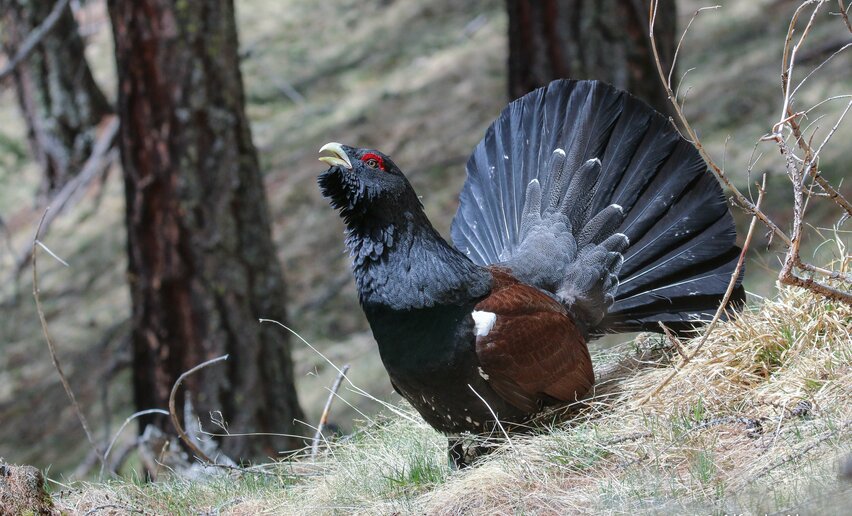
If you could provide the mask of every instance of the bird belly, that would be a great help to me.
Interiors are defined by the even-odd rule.
[[[482,379],[467,379],[463,372],[455,378],[438,381],[413,382],[410,376],[404,380],[392,379],[395,388],[420,414],[427,423],[438,431],[450,435],[454,435],[466,432],[480,434],[493,432],[497,426],[497,421],[504,425],[524,422],[530,416],[504,402]]]
[[[520,422],[530,416],[505,402],[490,386],[483,372],[475,351],[476,336],[471,307],[437,307],[417,310],[391,312],[371,311],[368,315],[383,363],[395,388],[422,416],[429,425],[444,433],[455,434],[464,432],[483,433],[493,430],[497,419],[502,422]]]

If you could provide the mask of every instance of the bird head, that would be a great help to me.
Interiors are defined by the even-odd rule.
[[[332,142],[321,147],[319,160],[329,165],[329,169],[318,177],[318,182],[322,193],[334,208],[339,210],[347,223],[371,213],[376,214],[390,213],[411,207],[411,203],[420,209],[420,204],[410,184],[395,163],[386,155],[376,150],[352,147]]]

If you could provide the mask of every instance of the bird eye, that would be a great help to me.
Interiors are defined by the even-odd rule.
[[[372,153],[368,153],[361,157],[361,161],[369,167],[377,169],[385,170],[384,162],[382,158],[376,154]]]

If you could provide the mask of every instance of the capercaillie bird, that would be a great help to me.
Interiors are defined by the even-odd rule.
[[[601,82],[558,80],[509,104],[489,128],[467,163],[467,177],[452,226],[452,245],[442,238],[427,219],[417,195],[397,165],[383,152],[330,143],[322,147],[320,160],[331,166],[317,179],[322,192],[343,217],[358,295],[393,386],[434,428],[448,435],[450,459],[458,466],[467,464],[459,434],[493,432],[496,419],[508,425],[523,424],[546,406],[576,401],[589,392],[595,381],[587,341],[606,332],[659,331],[659,321],[675,332],[685,332],[710,319],[722,300],[740,253],[733,220],[722,191],[695,148],[681,137],[667,119],[633,96]],[[729,306],[742,306],[745,295],[739,277]]]

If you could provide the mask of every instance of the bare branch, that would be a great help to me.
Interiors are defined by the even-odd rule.
[[[183,429],[178,417],[175,405],[175,400],[177,391],[180,385],[186,377],[208,366],[228,359],[230,355],[224,355],[219,357],[209,360],[197,365],[179,376],[174,385],[170,393],[169,400],[169,411],[174,426],[181,440],[192,450],[195,455],[209,464],[215,464],[215,462],[202,451],[190,438]]]
[[[820,153],[823,148],[833,136],[852,106],[852,101],[850,101],[842,113],[839,118],[823,141],[814,153],[813,158],[817,159]]]
[[[847,200],[822,177],[818,170],[818,166],[810,167],[810,172],[811,176],[829,197],[833,201],[846,211],[849,216],[852,216],[852,204]],[[809,143],[805,139],[796,117],[790,119],[789,124],[796,139],[798,145],[805,154],[806,159],[815,154]]]
[[[688,120],[667,82],[667,76],[661,63],[654,34],[654,29],[658,0],[653,0],[650,4],[650,11],[649,34],[652,53],[659,78],[663,84],[678,119],[686,131],[691,141],[717,178],[733,193],[734,199],[738,205],[757,218],[770,229],[772,233],[783,241],[787,246],[791,246],[791,240],[783,231],[748,199],[739,190],[729,179],[723,169],[717,165],[703,145],[700,139]]]
[[[126,426],[135,419],[142,416],[152,414],[156,414],[171,415],[167,411],[160,409],[148,409],[137,412],[126,418],[110,442],[104,454],[104,460],[101,465],[100,476],[102,479],[107,459],[118,438]],[[114,473],[113,469],[111,467],[110,471]]]
[[[32,257],[32,272],[33,294],[40,323],[43,331],[43,335],[47,344],[53,364],[59,376],[63,387],[82,426],[88,440],[95,451],[100,462],[103,465],[105,461],[104,457],[96,443],[85,416],[80,408],[72,389],[64,373],[57,355],[54,343],[49,333],[46,319],[41,302],[38,279],[36,247],[40,244],[38,239],[44,222],[50,208],[48,207],[42,216],[37,227],[32,243],[31,255]]]
[[[297,332],[284,324],[276,320],[261,318],[259,323],[274,323],[292,334],[318,355],[340,374],[341,374],[351,387],[351,391],[373,401],[378,403],[396,415],[411,422],[416,422],[416,420],[395,406],[377,398],[370,394],[353,383],[349,377],[334,363],[305,339]],[[355,408],[351,404],[350,407]],[[341,399],[346,403],[346,400]]]
[[[810,278],[803,278],[796,275],[795,267],[815,273],[818,268],[811,266],[804,267],[799,252],[804,224],[804,215],[806,207],[803,191],[805,177],[812,174],[818,162],[818,156],[825,144],[829,141],[852,106],[851,100],[817,150],[814,151],[810,143],[805,141],[798,129],[793,129],[793,133],[805,153],[805,157],[799,166],[796,157],[784,138],[777,133],[773,137],[785,159],[786,171],[793,185],[793,220],[791,236],[792,244],[788,250],[777,279],[782,284],[791,285],[810,290],[826,297],[852,305],[852,293],[847,292]],[[799,115],[794,115],[782,123],[792,128],[792,121]],[[847,280],[840,275],[828,274],[836,279]],[[838,204],[840,199],[845,200],[838,193],[837,200]]]
[[[51,11],[41,24],[29,33],[14,55],[0,72],[0,82],[4,80],[8,76],[23,62],[27,59],[32,52],[45,36],[50,33],[60,19],[62,12],[67,6],[70,0],[58,0]]]
[[[331,406],[334,399],[346,374],[350,368],[350,364],[345,364],[340,370],[331,388],[313,439],[311,449],[311,459],[315,460],[318,453],[319,443],[322,438],[322,431],[327,424]]]
[[[788,29],[782,61],[782,90],[784,97],[781,119],[773,129],[773,133],[778,133],[780,126],[784,125],[784,120],[787,116],[791,99],[790,87],[796,54],[804,41],[814,23],[815,18],[825,0],[809,0],[798,7],[792,19]],[[817,4],[812,13],[798,42],[790,50],[790,45],[798,18],[802,10],[811,3]]]
[[[795,96],[796,92],[800,89],[809,78],[817,72],[825,65],[830,61],[836,56],[852,46],[852,43],[847,43],[837,50],[824,60],[816,67],[807,74],[799,83],[793,90],[791,94],[791,98]]]
[[[841,17],[850,33],[852,33],[852,24],[850,21],[848,14],[849,7],[845,7],[842,0],[838,0],[838,5],[840,10],[839,14]],[[852,3],[850,3],[850,7],[852,7]]]
[[[839,273],[804,263],[799,259],[799,248],[802,236],[804,213],[808,204],[803,195],[805,178],[809,176],[837,204],[846,212],[844,217],[852,216],[852,205],[818,173],[818,160],[820,152],[832,137],[852,106],[850,102],[821,144],[815,150],[797,121],[814,107],[804,112],[794,112],[791,107],[794,95],[803,84],[829,61],[852,44],[845,45],[828,57],[810,73],[791,91],[791,83],[797,54],[814,25],[816,17],[826,0],[808,0],[801,3],[792,16],[785,39],[781,68],[783,102],[782,117],[772,128],[771,134],[763,138],[777,143],[785,161],[785,168],[794,188],[793,227],[789,236],[784,232],[757,206],[739,192],[735,185],[727,178],[724,167],[719,167],[706,150],[685,116],[682,106],[672,92],[671,71],[666,76],[661,63],[654,36],[654,29],[658,0],[652,0],[650,7],[649,34],[652,52],[660,80],[665,88],[675,112],[687,135],[718,179],[733,193],[735,202],[768,227],[772,236],[780,237],[787,246],[786,256],[779,275],[779,282],[806,288],[830,298],[852,304],[852,293],[846,292],[810,278],[801,278],[795,275],[794,268],[820,274],[836,280],[848,282],[849,278]],[[802,32],[794,44],[794,36],[800,15],[811,3],[815,5]],[[803,157],[797,156],[785,141],[788,136],[794,137],[797,145],[804,153]],[[849,97],[841,95],[824,101],[819,104],[835,99]],[[841,11],[846,12],[841,1]],[[749,163],[749,173],[753,164]]]
[[[676,47],[667,79],[667,85],[671,90],[671,77],[676,65],[678,55],[686,35],[696,18],[702,11],[719,9],[721,5],[717,5],[713,6],[702,7],[694,11],[692,16],[681,36]],[[691,70],[690,68],[687,73]],[[681,80],[682,83],[683,78]]]

